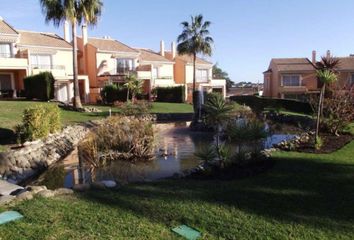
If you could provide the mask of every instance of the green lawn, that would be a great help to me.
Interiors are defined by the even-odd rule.
[[[91,192],[67,197],[58,197],[51,200],[40,198],[21,203],[11,209],[19,211],[25,216],[23,220],[0,226],[1,238],[6,239],[179,239],[169,230],[174,226],[186,224],[201,231],[204,239],[354,239],[354,161],[353,157],[354,141],[335,153],[316,155],[312,154],[288,152],[279,152],[274,155],[274,167],[267,172],[257,176],[235,181],[167,180],[152,183],[128,185],[116,191]]]
[[[39,102],[21,101],[0,101],[0,128],[6,128],[10,129],[12,128],[21,121],[21,116],[24,109],[31,106],[35,104],[39,104]],[[110,107],[104,106],[94,106],[104,111],[101,113],[82,113],[70,111],[66,111],[62,110],[62,120],[64,125],[76,123],[83,122],[95,119],[101,118],[108,115]],[[152,104],[152,108],[151,112],[156,113],[186,113],[194,111],[190,104],[170,103],[160,103],[154,102]],[[120,110],[118,108],[112,107],[112,112],[117,112]],[[55,104],[53,103],[44,103],[47,104]]]

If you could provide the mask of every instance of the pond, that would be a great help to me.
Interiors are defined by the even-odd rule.
[[[70,188],[74,185],[80,183],[86,183],[94,181],[107,180],[113,180],[122,183],[146,181],[152,181],[173,176],[173,175],[198,166],[201,162],[194,154],[197,150],[203,146],[213,142],[213,136],[211,133],[195,132],[190,131],[188,126],[191,122],[173,122],[171,123],[158,123],[154,125],[156,132],[156,143],[155,152],[156,158],[152,162],[146,163],[134,163],[119,161],[115,161],[104,167],[99,169],[94,169],[84,164],[79,164],[78,152],[75,150],[63,160],[52,166],[41,175],[31,184],[40,185],[45,185],[51,189],[62,187]],[[259,148],[268,148],[277,143],[286,139],[290,139],[295,135],[273,134],[259,143]]]

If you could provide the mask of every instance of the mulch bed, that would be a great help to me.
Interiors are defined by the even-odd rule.
[[[321,135],[321,137],[323,141],[323,145],[320,149],[316,150],[313,145],[314,141],[314,139],[312,139],[305,145],[300,146],[296,151],[300,152],[313,153],[331,153],[342,148],[343,147],[354,139],[354,136],[348,134],[344,135],[336,136],[327,134],[325,135]]]

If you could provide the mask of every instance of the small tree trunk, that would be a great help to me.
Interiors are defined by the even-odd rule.
[[[127,102],[129,102],[129,88],[127,88]]]
[[[318,106],[317,116],[316,123],[315,141],[315,144],[317,144],[319,134],[320,120],[322,109],[323,93],[324,95],[325,84],[324,84],[321,90],[320,95]]]
[[[193,92],[195,92],[196,86],[196,53],[194,53],[193,56]]]
[[[74,99],[73,104],[75,108],[82,108],[82,107],[79,90],[78,73],[77,53],[77,38],[76,40],[77,24],[75,20],[73,23],[72,21],[72,29],[73,47],[73,72],[74,90]]]

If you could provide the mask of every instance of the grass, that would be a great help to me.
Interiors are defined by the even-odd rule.
[[[1,238],[6,239],[180,239],[169,230],[173,227],[184,223],[201,231],[204,239],[351,239],[354,234],[354,160],[352,156],[354,151],[354,140],[335,153],[318,155],[292,152],[278,152],[273,155],[274,167],[267,172],[254,177],[230,181],[174,180],[165,180],[153,183],[135,184],[127,185],[116,191],[100,191],[50,199],[37,198],[19,204],[11,209],[21,212],[25,216],[23,220],[0,226]]]
[[[22,113],[24,109],[39,103],[40,102],[22,101],[0,101],[0,128],[12,129],[16,124],[20,123]],[[108,115],[108,112],[110,108],[112,109],[112,112],[118,112],[120,109],[112,107],[104,106],[93,106],[103,111],[100,113],[82,113],[62,110],[62,120],[64,125],[73,124],[101,118]],[[190,104],[178,103],[163,103],[153,102],[151,113],[186,113],[193,112],[193,108]],[[53,103],[43,103],[46,104],[55,104]]]

